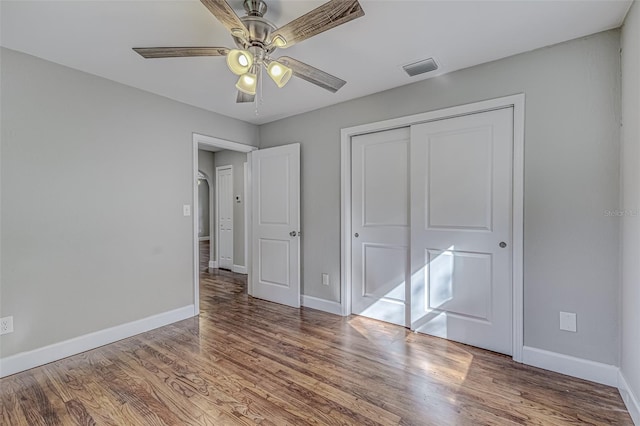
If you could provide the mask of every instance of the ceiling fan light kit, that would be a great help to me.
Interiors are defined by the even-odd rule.
[[[240,19],[226,0],[200,0],[203,4],[230,32],[237,48],[233,49],[222,47],[168,47],[134,48],[132,49],[145,58],[159,58],[201,56],[226,56],[228,68],[239,77],[236,87],[239,91],[237,103],[254,102],[258,82],[262,88],[262,78],[259,78],[264,67],[267,73],[279,88],[284,87],[293,75],[334,93],[342,87],[346,82],[334,76],[295,59],[287,57],[275,58],[271,56],[277,48],[287,48],[306,39],[362,16],[364,12],[357,0],[331,0],[315,9],[279,28],[263,17],[267,10],[267,4],[262,0],[244,0],[243,5],[247,15]]]

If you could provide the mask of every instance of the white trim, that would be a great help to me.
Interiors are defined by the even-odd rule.
[[[247,153],[247,177],[245,181],[247,191],[245,195],[246,210],[246,229],[245,262],[248,270],[247,283],[247,291],[249,296],[253,296],[252,261],[252,250],[248,249],[249,245],[253,243],[253,222],[252,193],[253,189],[252,174],[252,169],[253,165],[252,158],[252,153]]]
[[[301,305],[305,307],[314,309],[326,312],[333,314],[342,316],[342,307],[340,303],[319,298],[305,295],[301,295]]]
[[[640,400],[637,396],[629,386],[623,375],[622,371],[618,370],[618,386],[619,392],[635,425],[640,425]]]
[[[352,269],[351,258],[352,249],[351,240],[351,161],[351,137],[357,135],[348,129],[341,129],[341,211],[342,215],[341,220],[341,295],[341,312],[342,316],[347,316],[351,314],[351,273]]]
[[[512,251],[513,297],[513,328],[512,357],[515,362],[522,362],[524,311],[523,301],[524,283],[523,267],[524,191],[524,148],[525,94],[517,94],[509,96],[452,107],[343,129],[341,131],[341,298],[341,311],[344,316],[351,314],[351,168],[351,138],[356,135],[393,129],[421,123],[477,113],[509,107],[513,107],[514,120],[513,175],[512,235],[513,243]]]
[[[198,212],[198,191],[197,187],[198,173],[198,155],[199,145],[248,153],[259,148],[250,145],[234,142],[205,135],[194,133],[192,135],[192,161],[193,175],[192,179],[193,189],[193,211]],[[193,267],[194,303],[194,315],[199,315],[199,252],[198,229],[198,219],[197,214],[192,214]],[[214,189],[210,182],[210,192]],[[210,261],[209,267],[216,267],[218,265],[212,266]],[[211,202],[214,197],[210,197]]]
[[[553,352],[531,347],[523,346],[523,363],[529,365],[563,374],[574,377],[610,386],[617,386],[618,382],[618,367],[602,363]]]
[[[202,236],[204,237],[199,237],[199,241],[209,241],[210,239],[210,237],[208,236]]]
[[[194,316],[199,315],[199,277],[200,273],[199,268],[199,243],[198,236],[199,232],[198,225],[199,198],[198,183],[199,172],[198,155],[198,143],[193,135],[192,152],[192,178],[193,192],[192,196],[193,200],[192,222],[193,260],[193,265],[192,278],[194,282],[194,301],[193,305],[194,309]]]
[[[524,150],[525,118],[525,94],[510,97],[513,107],[513,153],[512,208],[512,295],[513,299],[512,352],[512,359],[517,362],[522,362],[524,342],[524,215]]]
[[[247,274],[247,267],[242,265],[236,265],[234,264],[232,268],[232,272],[242,274]]]
[[[0,377],[4,377],[93,349],[108,344],[194,316],[194,305],[189,305],[183,307],[98,331],[53,344],[29,351],[23,352],[0,359]]]
[[[248,229],[249,225],[248,218],[248,205],[247,201],[248,187],[248,163],[244,161],[243,166],[243,200],[242,200],[244,211],[243,209],[244,221],[244,261],[245,265],[249,265],[248,258]],[[244,272],[239,273],[247,274],[248,267],[244,265]]]
[[[214,268],[214,269],[218,268],[218,262],[215,260],[210,260],[208,266],[210,268]]]
[[[234,215],[234,200],[233,196],[234,180],[234,176],[233,165],[223,165],[215,168],[216,177],[215,178],[215,221],[215,251],[217,264],[220,264],[220,222],[219,224],[220,216],[220,185],[221,179],[219,178],[220,172],[230,170],[231,182],[231,188],[230,193],[232,194],[231,205],[231,226],[232,230],[231,247],[231,264],[233,269],[234,251],[234,234],[235,230]]]
[[[200,134],[193,133],[193,141],[195,145],[201,144],[206,146],[219,148],[221,150],[228,150],[241,152],[248,153],[258,149],[257,147],[246,144],[234,142],[218,138]]]

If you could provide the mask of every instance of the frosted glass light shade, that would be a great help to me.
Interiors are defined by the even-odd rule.
[[[275,61],[272,61],[267,68],[267,72],[271,78],[276,84],[280,89],[288,82],[292,75],[292,70],[282,64]]]
[[[253,63],[253,56],[250,51],[237,49],[232,49],[227,55],[227,64],[229,68],[234,74],[239,75],[243,75],[249,71]]]
[[[238,82],[237,80],[236,88],[242,92],[251,95],[256,95],[257,77],[256,73],[247,72],[239,77]]]

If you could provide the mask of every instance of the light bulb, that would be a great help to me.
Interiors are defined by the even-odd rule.
[[[271,68],[271,72],[274,77],[276,77],[280,76],[283,72],[283,71],[282,67],[278,64],[277,63]]]
[[[251,95],[256,95],[257,78],[257,74],[249,72],[240,76],[236,85],[236,88],[242,92]]]
[[[284,87],[292,76],[292,70],[284,65],[275,61],[269,63],[267,68],[267,72],[271,78],[276,84],[280,88]]]
[[[243,75],[249,71],[253,63],[253,56],[250,51],[237,49],[232,49],[227,55],[227,64],[229,68],[234,74],[239,75]]]

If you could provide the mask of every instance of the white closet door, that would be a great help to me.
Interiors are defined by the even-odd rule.
[[[511,220],[512,203],[513,109],[508,108],[416,125],[411,127],[411,214],[412,328],[418,331],[506,354],[512,354]]]
[[[218,267],[231,270],[233,267],[233,242],[234,238],[233,225],[233,170],[231,165],[216,168],[217,219],[218,225]]]
[[[405,326],[409,325],[406,290],[409,277],[409,135],[409,127],[352,137],[352,313]]]
[[[300,307],[300,145],[296,143],[252,152],[251,167],[252,191],[252,269],[251,273],[253,296],[259,298],[295,307]]]

